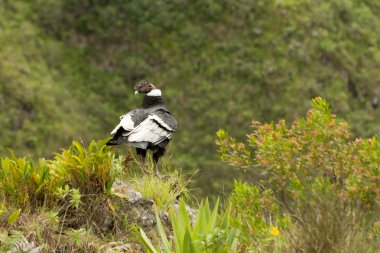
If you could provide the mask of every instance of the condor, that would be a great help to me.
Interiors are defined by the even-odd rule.
[[[143,99],[142,108],[133,110],[120,117],[120,122],[110,134],[114,136],[106,145],[114,145],[127,144],[136,148],[137,154],[145,161],[147,150],[152,150],[153,154],[153,160],[155,164],[155,172],[157,176],[159,175],[157,165],[159,158],[164,154],[167,145],[171,139],[173,134],[177,127],[177,123],[174,117],[170,113],[165,104],[160,90],[158,89],[151,83],[146,80],[141,80],[135,85],[134,89],[136,95],[142,93],[146,94]]]

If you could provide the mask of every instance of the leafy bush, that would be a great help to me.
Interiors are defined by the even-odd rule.
[[[227,214],[219,220],[218,213],[218,201],[213,209],[211,211],[207,199],[205,203],[200,205],[198,214],[192,225],[192,223],[187,212],[185,202],[181,201],[179,209],[176,214],[172,209],[170,215],[173,231],[173,240],[168,239],[159,217],[160,216],[156,214],[158,231],[160,235],[163,251],[160,250],[160,245],[155,248],[142,229],[140,231],[142,240],[144,243],[148,251],[153,253],[160,252],[170,253],[174,250],[178,253],[204,253],[208,252],[213,253],[230,253],[237,252],[239,230],[230,226]]]
[[[74,187],[80,188],[82,192],[86,193],[90,192],[95,193],[103,191],[109,191],[112,185],[114,178],[112,167],[115,166],[115,161],[122,162],[114,158],[115,155],[104,145],[105,141],[99,142],[91,142],[87,150],[79,142],[74,142],[70,148],[57,155],[55,161],[47,161],[41,158],[36,165],[29,157],[17,158],[11,151],[11,157],[7,157],[1,158],[0,183],[0,195],[5,201],[14,205],[24,207],[28,206],[41,205],[45,202],[46,198],[52,198],[57,188],[61,187],[65,182]]]
[[[359,196],[361,200],[367,204],[374,204],[378,197],[380,181],[377,157],[380,157],[379,142],[378,137],[367,140],[358,139],[351,141],[347,123],[335,120],[336,116],[331,113],[327,103],[322,98],[315,98],[313,102],[313,108],[309,111],[306,119],[298,119],[292,123],[291,127],[287,128],[284,121],[275,124],[263,124],[253,121],[254,130],[248,137],[248,146],[231,138],[221,129],[218,133],[218,143],[222,159],[238,167],[249,169],[260,181],[256,183],[263,183],[272,188],[277,195],[283,195],[283,204],[294,198],[299,199],[305,197],[304,194],[311,184],[316,184],[312,189],[323,188],[320,184],[327,185],[334,190],[341,193],[347,198],[353,196],[352,200]]]
[[[71,188],[78,188],[82,194],[96,193],[105,192],[110,193],[115,177],[115,171],[111,168],[114,166],[115,154],[111,152],[109,147],[105,145],[107,140],[97,142],[93,141],[89,145],[87,149],[78,142],[74,141],[70,148],[66,149],[62,149],[62,153],[55,156],[55,160],[51,162],[51,168],[60,176],[66,179],[66,183],[70,184]]]
[[[62,184],[62,179],[57,177],[51,170],[48,163],[45,159],[40,159],[36,165],[29,157],[18,158],[11,150],[11,157],[5,157],[0,159],[1,164],[0,175],[0,196],[6,203],[17,206],[22,207],[41,205],[45,202],[46,198],[52,195],[56,188]]]
[[[222,159],[238,168],[242,168],[249,173],[254,183],[272,191],[277,201],[281,204],[282,212],[290,215],[298,228],[299,233],[296,239],[293,234],[291,240],[300,250],[305,250],[309,252],[330,251],[335,249],[336,245],[341,245],[353,232],[346,228],[357,221],[357,217],[363,217],[368,221],[371,217],[371,212],[378,208],[380,182],[378,160],[380,152],[378,137],[367,140],[356,139],[351,141],[348,124],[339,120],[332,114],[326,101],[321,98],[315,98],[312,102],[312,108],[308,112],[306,118],[297,119],[288,128],[283,120],[276,123],[264,124],[252,121],[253,131],[248,136],[248,145],[239,142],[235,139],[230,137],[222,129],[218,133],[218,138],[217,142]],[[364,227],[366,222],[361,222]]]
[[[58,197],[56,193],[64,184],[68,185],[72,188],[79,189],[81,194],[97,193],[104,192],[110,193],[111,187],[115,177],[122,167],[122,159],[116,159],[114,153],[110,152],[109,148],[105,146],[105,141],[94,142],[93,140],[87,148],[77,142],[73,142],[72,146],[67,149],[63,149],[62,153],[56,155],[56,160],[51,161],[43,159],[39,159],[37,163],[33,162],[29,157],[18,158],[11,150],[11,157],[4,157],[0,159],[1,166],[0,175],[0,196],[7,206],[12,206],[24,208],[46,205],[52,204]]]

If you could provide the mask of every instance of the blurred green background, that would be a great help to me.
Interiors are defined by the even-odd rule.
[[[133,85],[142,78],[146,78],[162,90],[169,108],[178,120],[179,126],[169,147],[170,164],[190,173],[197,169],[201,170],[193,177],[193,188],[198,189],[198,194],[227,192],[232,183],[230,179],[240,177],[219,160],[215,143],[215,132],[222,127],[232,135],[244,139],[252,119],[271,122],[284,118],[290,123],[297,116],[304,115],[313,97],[322,96],[330,103],[333,111],[349,122],[355,135],[365,137],[378,134],[380,129],[380,45],[380,0],[311,0],[307,1],[287,0],[157,0],[153,1],[143,0],[0,0],[0,132],[1,154],[7,154],[7,147],[14,149],[17,155],[50,156],[61,148],[69,145],[73,139],[88,142],[93,139],[105,139],[118,121],[119,116],[140,105],[143,96],[134,96]]]

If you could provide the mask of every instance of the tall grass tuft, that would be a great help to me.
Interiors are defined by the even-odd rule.
[[[186,186],[187,186],[190,180],[184,179],[179,170],[174,171],[166,174],[164,178],[159,178],[152,174],[134,175],[130,180],[132,188],[139,192],[144,196],[150,199],[153,199],[156,204],[160,207],[169,209],[176,201],[178,199],[182,197],[191,201],[195,199],[190,193]]]

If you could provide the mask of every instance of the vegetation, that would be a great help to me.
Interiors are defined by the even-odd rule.
[[[379,13],[380,5],[375,1],[340,0],[320,1],[269,1],[265,0],[251,1],[210,0],[204,1],[119,1],[57,0],[14,1],[0,0],[0,104],[2,108],[0,122],[2,129],[0,136],[2,146],[14,149],[19,155],[47,156],[70,144],[73,139],[79,140],[106,139],[120,115],[140,104],[142,98],[131,94],[134,83],[142,78],[146,78],[161,88],[171,111],[178,119],[179,127],[170,146],[169,154],[175,150],[172,160],[173,167],[181,167],[186,173],[200,169],[191,186],[204,193],[221,191],[234,187],[229,178],[233,171],[215,157],[214,134],[221,126],[240,139],[249,129],[249,121],[253,119],[267,123],[282,118],[289,121],[302,115],[312,97],[319,96],[326,98],[334,110],[349,123],[354,136],[371,137],[379,132],[380,112],[376,106],[380,97],[378,70],[380,58],[379,42],[380,24]]]
[[[261,231],[253,226],[257,224],[257,215],[264,213],[265,217],[273,217],[286,234],[287,242],[284,247],[290,252],[375,252],[379,249],[378,232],[374,226],[378,217],[379,199],[378,189],[380,185],[378,161],[379,153],[379,142],[378,138],[351,140],[347,123],[336,119],[336,115],[332,114],[326,101],[320,98],[315,98],[305,118],[298,118],[288,128],[283,119],[277,123],[261,123],[256,121],[252,122],[253,130],[248,136],[247,144],[239,142],[221,129],[218,133],[218,138],[217,142],[222,159],[238,169],[242,169],[253,184],[262,189],[261,197],[257,199],[258,193],[257,188],[241,191],[265,207],[263,212],[255,202],[251,201],[249,207],[254,207],[252,213],[248,212],[248,218],[243,226],[257,233]],[[248,241],[244,241],[249,249],[255,250],[257,243],[255,237],[250,237]],[[232,198],[237,204],[239,208],[245,208],[244,194],[240,194],[239,198],[242,202],[236,201],[233,193]],[[375,240],[369,243],[368,239],[370,234],[374,235]],[[293,223],[285,229],[289,217]],[[249,187],[240,185],[237,189]],[[263,222],[264,226],[269,223]]]
[[[0,250],[7,252],[27,251],[40,252],[143,252],[144,248],[149,252],[338,252],[378,252],[380,248],[380,235],[378,215],[379,205],[379,142],[378,138],[362,139],[350,139],[349,125],[332,114],[326,101],[319,97],[312,100],[312,107],[304,118],[299,118],[287,127],[283,119],[276,124],[253,121],[253,130],[247,137],[247,143],[239,142],[221,129],[216,133],[221,159],[246,176],[246,182],[235,181],[234,190],[220,207],[218,200],[211,209],[207,200],[197,207],[187,188],[188,180],[176,170],[165,169],[161,179],[149,174],[150,161],[148,167],[143,166],[130,150],[127,157],[119,156],[105,145],[106,141],[91,142],[87,147],[76,141],[52,160],[40,159],[36,164],[28,157],[20,158],[11,153],[10,157],[1,157],[0,197],[3,201],[0,212]],[[195,205],[196,210],[191,210],[185,202]],[[136,187],[142,193],[130,192]],[[151,200],[142,197],[141,193],[147,195]]]
[[[245,1],[215,0],[192,1],[54,0],[14,1],[0,0],[0,141],[0,252],[207,252],[380,252],[379,194],[380,188],[380,140],[377,136],[380,129],[380,90],[378,68],[380,61],[380,4],[376,1],[340,0],[320,1],[267,0]],[[141,104],[141,97],[133,95],[132,85],[144,77],[161,88],[169,108],[180,124],[164,161],[160,161],[163,177],[157,178],[150,174],[151,161],[143,165],[131,149],[120,147],[117,151],[104,145],[119,116]],[[207,194],[210,198],[222,192],[224,196],[222,202],[201,201]],[[311,98],[313,107],[307,111]]]
[[[260,190],[258,186],[248,184],[235,181],[235,187],[230,197],[229,202],[231,212],[229,216],[230,221],[233,227],[238,228],[241,232],[239,237],[240,247],[240,252],[281,252],[282,247],[286,240],[286,239],[282,233],[290,228],[291,220],[288,213],[280,212],[280,209],[270,189]]]
[[[173,209],[170,216],[172,222],[174,247],[172,246],[172,242],[167,236],[158,215],[157,216],[157,225],[163,247],[165,253],[170,253],[174,250],[179,253],[214,252],[237,252],[238,241],[237,239],[239,232],[238,228],[233,228],[229,226],[228,215],[219,221],[218,220],[218,201],[213,210],[211,210],[207,201],[199,206],[199,211],[196,218],[190,219],[184,202],[182,200],[176,214]],[[142,229],[140,231],[142,239],[145,244],[148,251],[153,253],[160,252],[160,247],[155,248]]]
[[[189,180],[185,180],[183,176],[176,171],[174,171],[167,174],[164,179],[156,177],[152,171],[152,174],[147,174],[141,175],[139,174],[131,178],[131,185],[135,190],[140,192],[146,197],[153,200],[160,207],[169,209],[176,201],[182,197],[186,198],[190,200],[194,200],[187,187],[190,181]]]
[[[124,199],[131,197],[118,193],[123,190],[114,185],[115,178],[122,179],[130,185],[136,185],[136,177],[127,176],[123,157],[118,157],[105,145],[106,141],[92,141],[87,147],[76,141],[67,149],[62,149],[62,153],[56,155],[54,160],[41,159],[35,165],[29,157],[18,158],[11,151],[11,156],[1,158],[0,191],[1,206],[0,213],[0,252],[23,252],[30,248],[34,252],[72,252],[80,250],[82,252],[99,252],[99,250],[120,250],[115,245],[122,243],[127,244],[129,249],[134,245],[138,248],[138,237],[134,231],[137,226],[141,226],[154,238],[154,231],[139,220],[141,216],[149,215],[150,203],[155,203],[156,210],[166,210],[175,200],[174,194],[187,197],[185,182],[177,173],[167,174],[171,181],[156,180],[154,184],[141,184],[140,188],[143,193],[157,191],[155,196],[162,196],[158,198],[153,198],[156,202],[136,203]],[[170,182],[183,182],[180,186],[172,191],[165,187],[171,187]],[[146,175],[141,179],[148,178],[153,177]],[[158,193],[165,188],[165,192]]]

